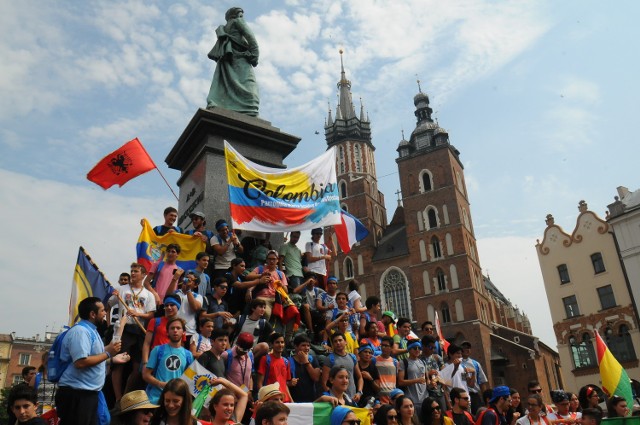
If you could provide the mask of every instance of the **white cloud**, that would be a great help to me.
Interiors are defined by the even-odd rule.
[[[135,246],[140,230],[139,219],[146,216],[153,223],[161,221],[164,207],[176,202],[165,196],[159,196],[152,199],[124,197],[118,194],[116,189],[106,192],[96,186],[92,189],[39,179],[0,169],[0,180],[6,183],[0,187],[0,197],[3,201],[4,219],[13,226],[5,226],[3,233],[4,242],[0,248],[0,266],[4,272],[6,283],[3,287],[3,303],[0,316],[4,325],[4,332],[16,331],[22,337],[44,332],[45,326],[62,325],[66,321],[72,276],[79,245],[84,247],[112,283],[116,283],[119,273],[127,270],[130,263],[135,260]],[[38,314],[25,314],[27,310]],[[129,185],[136,184],[134,179]]]

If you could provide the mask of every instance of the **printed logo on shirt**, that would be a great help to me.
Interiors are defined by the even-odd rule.
[[[176,355],[170,355],[165,361],[165,365],[167,369],[171,371],[175,371],[179,369],[181,365],[181,361],[179,357]]]

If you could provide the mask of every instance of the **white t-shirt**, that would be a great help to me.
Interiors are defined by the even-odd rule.
[[[185,330],[187,335],[192,335],[197,333],[196,314],[197,312],[193,310],[189,304],[188,299],[186,294],[180,290],[175,293],[180,296],[181,300],[181,306],[178,312],[178,317],[184,319],[186,323]],[[200,302],[202,306],[203,301],[203,297],[199,294],[193,293],[195,300]]]
[[[127,308],[140,313],[146,313],[156,311],[156,305],[154,296],[148,290],[143,287],[139,289],[133,289],[129,284],[118,287],[118,292],[126,304],[126,308],[121,302],[117,301],[117,297],[112,296],[109,302],[110,305],[118,304],[118,310],[124,314]],[[127,320],[127,324],[135,324],[133,317],[129,317]]]
[[[465,390],[465,392],[469,392],[468,386],[466,380],[463,376],[465,370],[461,363],[453,376],[452,375],[454,368],[454,363],[449,363],[438,373],[445,383],[450,390],[456,387],[461,388]]]
[[[310,252],[312,257],[318,257],[326,255],[330,253],[329,249],[326,245],[318,243],[311,242],[307,242],[305,246],[305,253]],[[325,276],[327,272],[325,259],[321,259],[313,262],[308,262],[308,268],[311,272]]]

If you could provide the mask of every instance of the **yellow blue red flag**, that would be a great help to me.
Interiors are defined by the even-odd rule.
[[[166,248],[170,244],[178,244],[181,249],[176,264],[184,270],[195,269],[196,265],[195,257],[198,253],[204,251],[206,246],[200,237],[172,232],[166,234],[161,236],[156,235],[148,221],[143,218],[143,227],[136,246],[136,250],[138,263],[144,265],[147,270],[150,270],[152,264],[163,260]]]
[[[68,325],[71,326],[78,320],[78,304],[84,299],[88,297],[96,297],[101,299],[104,304],[111,295],[114,289],[106,279],[104,275],[97,266],[86,253],[83,247],[80,247],[72,281],[72,285],[71,296],[69,306],[69,316]]]
[[[262,166],[243,157],[225,140],[225,153],[228,182],[231,217],[233,228],[265,232],[277,232],[312,229],[341,223],[339,200],[335,168],[335,148],[331,148],[317,158],[301,166],[285,170]]]

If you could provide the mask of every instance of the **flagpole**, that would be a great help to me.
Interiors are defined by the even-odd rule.
[[[85,254],[89,262],[95,269],[97,271],[102,275],[106,283],[110,285],[113,289],[113,286],[108,280],[106,276],[93,261],[90,256],[82,246],[80,246],[80,250]],[[145,328],[138,319],[137,317],[132,317],[140,329],[146,333],[146,329]],[[118,294],[117,296],[118,300],[129,310],[126,304],[122,298]]]
[[[178,202],[179,202],[179,198],[178,197],[175,193],[173,189],[171,187],[169,183],[164,176],[157,166],[155,168],[158,172],[162,178],[173,195]]]

